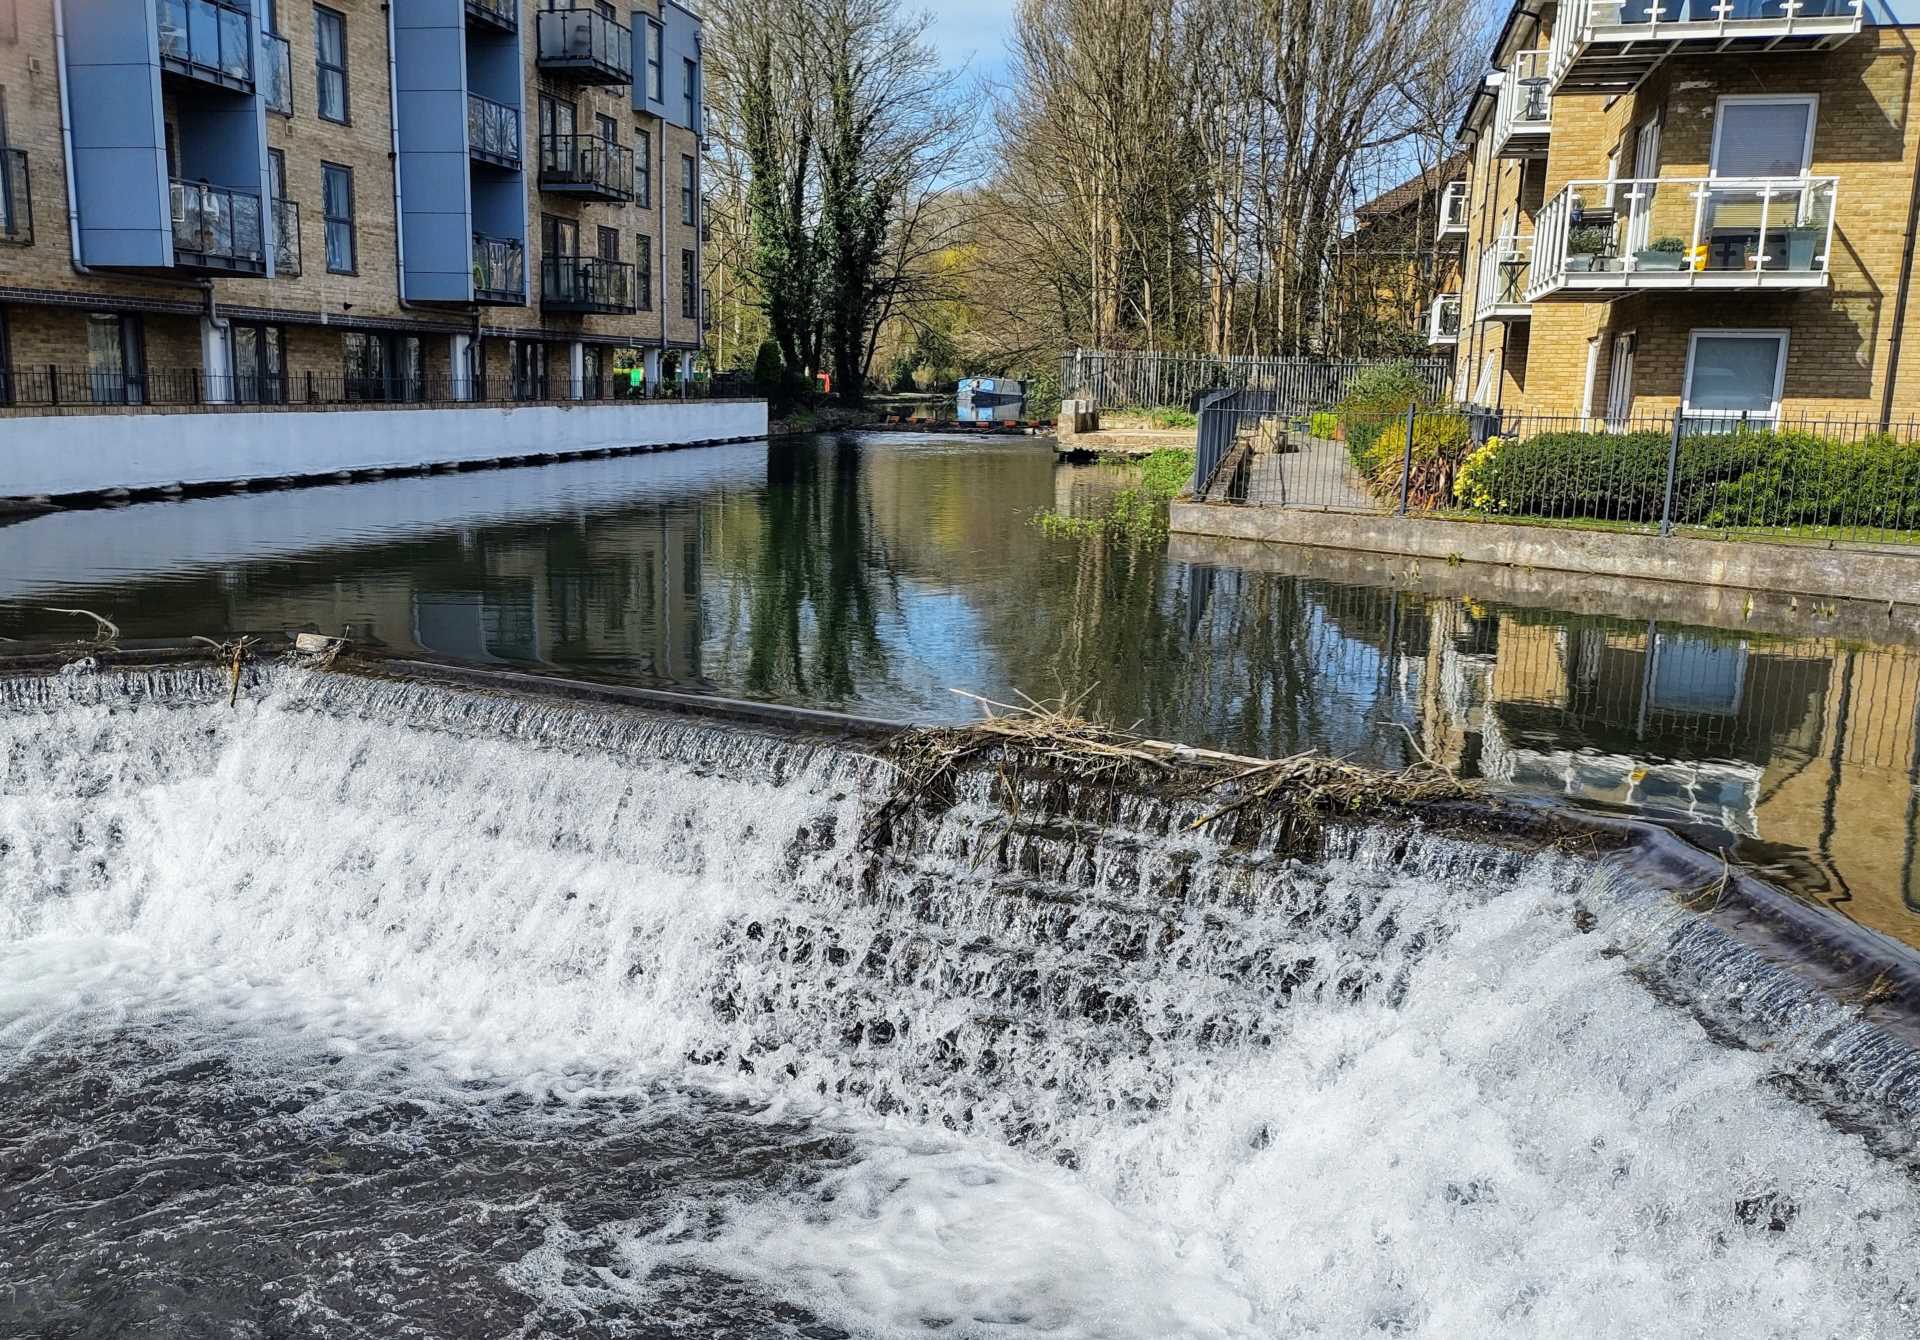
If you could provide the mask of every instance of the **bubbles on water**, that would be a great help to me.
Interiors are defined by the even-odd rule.
[[[772,1333],[973,1336],[1912,1334],[1917,1299],[1901,1259],[1920,1212],[1905,1176],[1778,1081],[1848,1075],[1863,1093],[1913,1061],[1670,906],[1584,881],[1580,864],[1383,831],[1351,835],[1322,866],[1214,845],[1156,802],[1022,795],[1031,822],[1013,826],[983,785],[893,826],[884,854],[862,848],[863,799],[886,766],[857,752],[723,728],[338,677],[282,674],[231,713],[220,681],[140,684],[114,699],[108,675],[0,692],[0,1122],[51,1092],[72,1147],[111,1150],[111,1101],[174,1112],[136,1147],[103,1155],[123,1178],[153,1152],[207,1159],[214,1201],[170,1222],[183,1239],[245,1243],[309,1212],[289,1181],[248,1182],[246,1149],[289,1170],[335,1153],[368,1160],[324,1212],[363,1219],[355,1260],[389,1242],[390,1267],[463,1280],[446,1307],[512,1311],[522,1328],[700,1335],[758,1316]],[[363,1323],[344,1299],[374,1276],[302,1259],[274,1278],[322,1335]],[[76,1208],[52,1196],[35,1213],[53,1253],[123,1250],[115,1221],[60,1229]],[[1717,1043],[1680,1001],[1771,1051]],[[159,1038],[175,1051],[166,1069],[123,1059]],[[1635,974],[1676,985],[1665,1002]]]

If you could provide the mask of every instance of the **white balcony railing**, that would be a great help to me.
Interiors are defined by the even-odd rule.
[[[1522,157],[1545,153],[1551,122],[1551,96],[1548,66],[1550,52],[1543,47],[1518,53],[1511,67],[1503,72],[1495,99],[1493,152],[1496,156]]]
[[[1530,317],[1530,304],[1527,298],[1535,240],[1533,235],[1510,235],[1499,237],[1482,252],[1478,269],[1474,317],[1476,321],[1526,319]]]
[[[1465,236],[1468,228],[1469,192],[1469,183],[1461,180],[1447,183],[1443,189],[1440,199],[1436,238],[1440,240]]]
[[[1565,86],[1572,76],[1576,84],[1593,87],[1631,82],[1665,55],[1680,49],[1746,55],[1757,49],[1784,51],[1819,49],[1840,44],[1861,31],[1864,0],[1562,0],[1555,20],[1547,72],[1555,90]]]
[[[1837,202],[1836,177],[1757,178],[1665,177],[1652,179],[1573,181],[1544,206],[1536,222],[1537,245],[1526,295],[1531,302],[1550,296],[1607,300],[1623,291],[1682,288],[1738,290],[1827,286]]]
[[[1461,294],[1441,294],[1436,296],[1427,316],[1427,337],[1430,345],[1448,345],[1458,343],[1461,323]]]

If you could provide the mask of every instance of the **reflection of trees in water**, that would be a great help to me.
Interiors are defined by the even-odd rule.
[[[876,573],[891,589],[892,569],[885,547],[876,542],[862,491],[859,447],[844,438],[826,452],[807,445],[769,450],[764,522],[755,563],[748,636],[747,688],[754,693],[792,692],[842,701],[854,696],[859,684],[886,676],[887,654],[879,633]]]

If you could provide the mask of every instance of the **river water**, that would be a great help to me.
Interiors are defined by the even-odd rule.
[[[73,673],[0,685],[0,1337],[590,1336],[594,1337],[1913,1336],[1920,1068],[1857,1010],[1820,1002],[1683,910],[1559,855],[1520,856],[1360,830],[1313,863],[1218,848],[1183,823],[1009,815],[969,793],[877,855],[862,839],[886,766],[853,751],[720,728],[272,670],[231,708],[208,672]],[[63,513],[0,525],[0,637],[80,636],[93,609],[135,638],[308,627],[437,657],[927,720],[967,719],[978,695],[1084,698],[1087,711],[1164,736],[1261,754],[1315,747],[1394,766],[1422,756],[1491,783],[1658,814],[1761,864],[1812,901],[1914,942],[1916,657],[1894,623],[1857,612],[1252,547],[1052,539],[1030,521],[1044,507],[1084,511],[1131,479],[1123,469],[1056,466],[1047,445],[861,436]]]
[[[1044,440],[965,441],[876,434],[71,512],[0,525],[0,637],[81,636],[90,623],[44,607],[84,607],[113,618],[130,638],[310,628],[460,660],[816,705],[909,720],[965,720],[978,710],[955,689],[1006,701],[1086,696],[1086,712],[1174,739],[1261,755],[1315,748],[1395,767],[1426,756],[1463,774],[1683,821],[1808,897],[1910,944],[1920,940],[1920,639],[1884,620],[1838,618],[1813,605],[1758,611],[1738,595],[1703,600],[1663,588],[1437,567],[1413,578],[1404,562],[1174,538],[1170,550],[1048,537],[1030,522],[1044,508],[1083,512],[1131,480],[1120,467],[1056,465]]]

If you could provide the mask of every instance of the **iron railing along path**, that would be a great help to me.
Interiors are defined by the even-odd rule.
[[[1889,425],[1841,417],[1722,412],[1689,407],[1608,418],[1588,414],[1520,413],[1441,405],[1338,407],[1302,414],[1239,402],[1221,392],[1203,403],[1195,495],[1216,501],[1622,530],[1657,534],[1902,546],[1920,546],[1920,420]],[[1236,446],[1243,446],[1229,481],[1218,476]]]
[[[1275,391],[1285,404],[1318,405],[1337,402],[1353,379],[1367,369],[1390,365],[1408,366],[1437,396],[1443,394],[1452,370],[1450,359],[1390,360],[1230,356],[1169,352],[1077,349],[1061,356],[1061,393],[1064,398],[1092,399],[1096,408],[1131,406],[1197,406],[1197,397],[1222,388]]]

